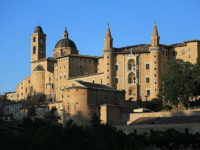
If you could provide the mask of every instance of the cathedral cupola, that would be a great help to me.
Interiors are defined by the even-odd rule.
[[[63,34],[63,39],[60,40],[56,43],[55,48],[61,47],[59,48],[68,47],[74,49],[76,49],[76,46],[74,42],[68,38],[68,34],[69,35],[66,29],[66,26]]]
[[[154,26],[153,31],[151,38],[151,46],[155,47],[159,46],[160,35],[159,37],[157,26],[155,22]]]
[[[69,34],[65,26],[65,29],[63,33],[63,39],[60,40],[56,43],[55,48],[53,52],[53,56],[55,57],[59,57],[66,56],[72,54],[78,54],[78,51],[76,45],[73,41],[69,39]]]

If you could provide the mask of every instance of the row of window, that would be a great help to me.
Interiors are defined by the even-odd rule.
[[[44,41],[42,37],[41,39],[40,37],[39,42],[43,43],[43,41]],[[33,40],[33,42],[36,42],[36,37],[34,37]]]
[[[42,54],[44,54],[44,52],[43,48],[40,48],[40,49],[39,53]],[[33,54],[36,54],[36,46],[34,46],[33,49]]]
[[[74,109],[75,113],[77,110],[77,106],[79,103],[80,102],[75,102],[74,105]],[[68,102],[67,107],[68,112],[70,112],[70,104]]]
[[[146,83],[150,83],[150,77],[146,77],[146,81],[145,79]],[[154,83],[157,84],[156,80]]]
[[[150,64],[146,64],[146,70],[150,70]],[[155,68],[154,66],[154,70],[157,70],[156,66]],[[154,61],[154,65],[155,64],[158,62]]]
[[[129,96],[134,95],[135,96],[136,95],[133,91],[133,89],[129,89],[128,91],[128,95],[131,95]],[[151,92],[150,89],[147,89],[146,92],[146,96],[150,96]],[[156,89],[155,90],[156,92]]]

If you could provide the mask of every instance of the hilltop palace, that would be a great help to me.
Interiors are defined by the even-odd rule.
[[[34,31],[31,36],[31,74],[17,85],[15,93],[8,94],[8,98],[12,100],[25,100],[35,96],[40,100],[45,99],[48,101],[63,101],[65,109],[68,113],[85,112],[85,117],[92,109],[96,109],[92,106],[107,104],[118,106],[122,106],[124,100],[129,100],[133,101],[142,100],[151,100],[158,97],[160,93],[161,83],[161,73],[165,61],[171,59],[180,59],[194,63],[195,63],[200,54],[200,41],[196,40],[186,41],[182,43],[168,45],[164,45],[159,43],[160,38],[156,24],[154,26],[150,44],[142,44],[117,48],[113,46],[113,40],[109,26],[108,26],[104,40],[103,55],[100,57],[96,56],[80,55],[75,43],[69,39],[69,35],[66,29],[63,34],[63,38],[56,43],[52,57],[46,57],[46,35],[41,27],[42,26],[36,26]]]

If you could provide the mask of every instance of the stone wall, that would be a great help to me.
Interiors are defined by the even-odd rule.
[[[171,112],[158,112],[142,113],[130,113],[129,116],[129,121],[126,123],[129,124],[138,119],[138,118],[147,117],[165,117],[180,116],[200,116],[200,109],[196,109],[194,110],[187,110],[183,111]]]

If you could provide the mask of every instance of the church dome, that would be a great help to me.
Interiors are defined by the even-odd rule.
[[[62,47],[70,47],[74,49],[76,49],[76,45],[75,44],[72,40],[65,38],[60,40],[56,43],[55,48]]]
[[[66,29],[66,27],[63,36],[64,34],[64,38],[60,40],[56,43],[55,48],[62,47],[69,47],[75,49],[76,49],[76,46],[74,42],[68,38],[68,33]]]
[[[34,30],[34,33],[43,33],[43,31],[41,26],[36,26]]]

